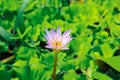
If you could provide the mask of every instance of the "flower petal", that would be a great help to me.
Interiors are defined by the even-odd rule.
[[[72,30],[67,30],[69,31],[64,32],[62,36],[62,40],[63,39],[69,36],[71,31]]]
[[[46,28],[45,32],[46,31],[48,37],[48,41],[49,40],[53,42],[52,36],[50,35],[52,35]]]
[[[56,34],[57,34],[54,30],[53,28],[51,33],[52,35],[52,39],[55,41],[53,42],[57,41]]]
[[[48,48],[52,48],[54,47],[50,45],[48,45],[44,47]]]
[[[66,50],[70,48],[67,47],[63,47],[62,50]]]
[[[61,39],[61,33],[60,26],[58,26],[57,31],[57,41],[60,41]]]
[[[47,35],[44,35],[45,39],[46,37],[47,43],[48,44],[52,45],[52,42]]]
[[[50,40],[47,35],[44,35],[44,36],[48,42]]]
[[[74,38],[71,37],[69,37],[62,40],[62,45],[64,46],[68,43]]]

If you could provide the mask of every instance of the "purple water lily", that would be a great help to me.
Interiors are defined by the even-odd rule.
[[[48,48],[59,51],[59,50],[63,50],[70,49],[66,46],[72,39],[72,38],[70,35],[69,37],[71,30],[69,30],[63,33],[63,35],[61,35],[61,32],[60,27],[58,27],[56,33],[54,29],[52,29],[52,32],[50,32],[47,30],[45,30],[47,35],[45,35],[45,37],[47,41],[47,43],[48,45],[44,47]]]

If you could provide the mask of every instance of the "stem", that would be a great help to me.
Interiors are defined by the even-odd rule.
[[[58,53],[55,53],[54,58],[54,65],[53,70],[52,79],[55,80],[56,78],[56,72],[57,60]]]
[[[14,59],[15,57],[15,55],[13,55],[11,56],[6,58],[0,61],[0,62],[5,63],[6,63]]]

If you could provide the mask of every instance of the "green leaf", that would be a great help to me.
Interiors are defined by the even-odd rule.
[[[21,46],[18,51],[17,54],[19,56],[17,56],[19,59],[23,59],[24,60],[28,59],[29,55],[30,57],[29,52],[30,52],[28,47]]]
[[[29,65],[26,65],[24,68],[24,75],[23,73],[24,80],[31,80],[31,69]]]
[[[51,69],[53,65],[54,59],[54,54],[56,53],[52,52],[51,53],[45,54],[43,55],[42,62],[47,65],[49,65],[49,67],[47,68]]]
[[[19,9],[20,5],[18,2],[18,1],[14,1],[10,2],[12,1],[10,0],[5,1],[7,0],[1,0],[0,3],[1,9],[2,7],[4,11],[5,10],[9,10],[10,12],[15,11]],[[21,1],[19,1],[19,2],[20,2]],[[2,4],[2,5],[1,6],[1,4]],[[5,6],[6,5],[8,6]],[[3,7],[3,6],[4,6],[5,7]]]
[[[114,53],[116,50],[116,48],[112,48],[109,43],[105,43],[101,45],[100,44],[101,51],[102,49],[103,57],[108,58],[112,57]]]
[[[28,6],[27,4],[27,8],[26,6],[24,10],[26,12],[34,9],[34,7],[37,2],[37,1],[32,2],[34,1],[29,1]]]
[[[64,61],[64,62],[62,66],[61,65],[61,70],[66,71],[75,69],[75,63],[74,59],[70,59],[66,61]]]
[[[64,26],[64,21],[62,20],[52,20],[51,24],[57,28],[59,25],[61,28],[62,31],[62,27]]]
[[[115,24],[114,23],[111,27],[111,31],[112,35],[116,36],[120,36],[120,26]],[[112,27],[113,26],[115,27]]]
[[[40,34],[40,25],[38,25],[36,26],[31,28],[29,34],[28,32],[29,37],[31,37],[35,43],[37,41]],[[29,30],[28,29],[28,31],[29,31]]]
[[[61,14],[66,20],[70,20],[71,19],[70,14],[68,14],[66,13],[70,11],[68,11],[69,7],[63,7],[60,12],[61,12]]]
[[[10,75],[8,73],[5,65],[1,65],[3,66],[0,66],[0,79],[3,80],[10,80]]]
[[[81,34],[79,37],[79,35],[75,37],[73,41],[71,41],[71,45],[70,45],[72,50],[76,52],[79,52],[78,56],[79,55],[82,56],[80,55],[85,55],[89,50],[91,46],[90,42],[92,41],[92,36],[87,37],[89,36],[86,34]]]
[[[110,1],[104,1],[103,6],[103,10],[104,8],[106,12],[111,13],[113,12],[113,8],[115,7],[115,4],[113,0],[108,0]],[[109,6],[110,5],[112,6]]]
[[[87,56],[80,56],[80,59],[78,59],[79,61],[79,66],[81,70],[85,70],[89,67],[89,63],[91,59],[91,57]]]
[[[32,56],[29,61],[29,64],[31,68],[31,73],[30,77],[31,75],[31,80],[38,80],[42,78],[44,74],[46,74],[50,71],[45,71],[46,66],[44,64],[40,63],[38,57],[36,56]],[[46,78],[46,76],[43,77]],[[47,78],[49,78],[48,76]],[[51,76],[51,73],[50,74]]]
[[[61,66],[63,66],[61,65],[65,62],[63,61],[66,55],[66,53],[59,53],[58,56],[58,65]]]
[[[51,71],[48,71],[44,72],[44,73],[41,79],[42,80],[49,80],[51,77],[52,72]]]
[[[48,72],[47,73],[50,71],[46,70],[48,71],[45,70],[46,66],[44,64],[40,63],[38,64],[31,64],[31,79],[34,80],[39,80],[43,77],[44,73]],[[45,75],[45,77],[46,77],[46,76]]]
[[[80,76],[75,73],[75,71],[71,70],[70,70],[66,72],[63,77],[64,80],[80,80]],[[82,80],[84,80],[83,78]]]
[[[13,45],[17,45],[15,43],[15,41],[11,40],[10,37],[12,37],[12,34],[11,34],[4,29],[4,28],[0,26],[0,37],[1,37],[11,44]]]
[[[86,22],[79,22],[77,25],[78,30],[76,31],[80,34],[84,33],[85,29],[86,31],[87,26]]]
[[[30,25],[25,31],[22,36],[21,39],[29,32],[32,28]]]
[[[22,33],[23,32],[25,28],[23,24],[24,24],[23,14],[24,10],[25,9],[27,5],[29,0],[24,0],[24,1],[21,6],[19,11],[18,12],[18,13],[15,24],[14,29],[16,30],[18,27]]]
[[[32,30],[32,26],[30,26],[24,31],[23,35],[20,31],[18,27],[17,30],[17,32],[20,39],[23,39],[26,34],[31,30]]]
[[[100,80],[113,80],[113,79],[106,75],[99,72],[95,72],[97,71],[93,72],[93,75],[95,79]]]
[[[101,60],[103,61],[113,68],[114,69],[120,72],[120,60],[119,62],[120,56],[115,56],[110,58],[105,58]]]
[[[13,64],[13,66],[18,66],[18,67],[13,67],[13,70],[16,72],[16,74],[19,77],[20,80],[30,80],[31,78],[30,76],[31,76],[31,69],[30,69],[30,66],[26,64],[26,61],[23,61],[23,60],[18,60],[18,61],[16,61],[16,63]],[[19,67],[20,66],[20,67]]]
[[[40,43],[40,41],[35,42],[31,41],[28,39],[25,40],[25,41],[27,45],[29,45],[31,47],[35,47],[39,45]]]
[[[0,53],[5,52],[9,51],[8,50],[8,45],[4,42],[0,41]]]
[[[37,56],[38,55],[30,57],[29,64],[30,65],[34,65],[39,64],[39,60]]]

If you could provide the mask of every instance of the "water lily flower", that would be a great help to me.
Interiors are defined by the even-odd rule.
[[[65,32],[62,34],[61,33],[60,27],[58,27],[56,32],[53,28],[51,32],[50,32],[47,30],[45,30],[47,35],[45,35],[45,37],[47,41],[47,46],[44,47],[49,48],[57,51],[62,50],[70,49],[66,46],[72,39],[72,38],[70,35],[69,37],[71,30],[69,30]]]

